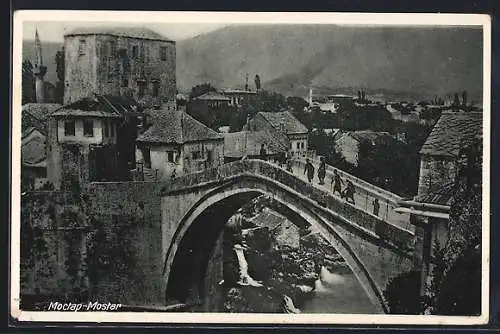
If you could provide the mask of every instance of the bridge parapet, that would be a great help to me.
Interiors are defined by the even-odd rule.
[[[330,194],[326,191],[310,184],[293,174],[271,163],[265,161],[252,159],[233,162],[216,168],[207,169],[196,173],[184,175],[165,185],[162,191],[163,195],[173,194],[184,191],[190,191],[194,188],[213,187],[214,183],[222,184],[240,178],[258,178],[265,182],[278,184],[313,204],[317,209],[331,212],[331,220],[342,221],[346,224],[353,226],[371,237],[392,245],[409,252],[413,247],[413,233],[385,221],[381,218],[367,212]]]

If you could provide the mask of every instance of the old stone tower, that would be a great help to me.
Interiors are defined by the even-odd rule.
[[[176,88],[175,69],[176,59],[175,42],[166,38],[151,30],[144,28],[126,27],[128,28],[81,28],[64,35],[65,61],[65,74],[64,103],[71,103],[95,93],[100,94],[118,96],[126,96],[149,105],[161,105],[162,103],[175,100]]]
[[[44,89],[45,91],[44,81],[44,77],[47,71],[47,67],[43,65],[43,61],[42,50],[41,42],[37,31],[36,29],[35,36],[35,61],[34,68],[33,72],[35,77],[35,83],[36,103],[45,103]]]

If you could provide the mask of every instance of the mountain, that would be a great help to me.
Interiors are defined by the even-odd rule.
[[[419,27],[364,27],[325,25],[290,25],[244,25],[230,26],[189,39],[177,41],[177,83],[180,90],[188,91],[194,85],[210,81],[216,87],[243,88],[245,80],[245,74],[249,73],[248,83],[253,87],[255,73],[260,75],[263,89],[272,90],[288,95],[306,96],[310,87],[314,87],[314,92],[352,94],[363,88],[369,97],[377,97],[383,99],[419,99],[452,94],[466,90],[470,100],[482,100],[482,31],[477,28],[453,27],[441,28]],[[42,42],[44,62],[48,69],[46,80],[55,83],[56,78],[54,57],[62,43]],[[34,41],[23,41],[23,59],[34,59]]]
[[[306,96],[310,86],[332,92],[344,92],[353,93],[362,88],[369,94],[415,98],[442,96],[466,90],[472,99],[480,99],[482,95],[482,33],[481,29],[452,27],[442,28],[418,27],[406,28],[336,26],[332,25],[278,25],[242,26],[227,26],[216,31],[177,43],[177,79],[179,87],[186,89],[203,82],[210,82],[219,87],[243,86],[245,73],[249,73],[249,84],[253,87],[253,78],[256,73],[260,75],[263,89],[273,90],[288,95]]]

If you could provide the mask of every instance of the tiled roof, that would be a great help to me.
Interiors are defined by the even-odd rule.
[[[193,99],[198,100],[205,100],[224,101],[228,101],[232,100],[230,98],[220,94],[213,92],[208,92],[206,93],[201,95]]]
[[[39,163],[46,159],[45,146],[45,136],[32,136],[30,139],[29,136],[32,132],[37,130],[34,127],[26,131],[23,131],[22,137],[21,150],[21,157],[23,164],[32,165]]]
[[[81,27],[74,30],[65,34],[65,36],[84,35],[109,35],[121,37],[125,37],[142,39],[157,40],[172,42],[173,41],[164,36],[148,28],[138,27]]]
[[[27,114],[35,119],[40,121],[40,122],[44,123],[51,114],[56,110],[62,107],[62,105],[53,103],[29,103],[23,105],[21,109],[23,116]]]
[[[423,203],[435,204],[444,205],[451,205],[452,200],[455,193],[455,183],[450,183],[443,186],[429,193],[415,197],[415,201]]]
[[[482,113],[467,112],[469,113],[443,113],[426,140],[420,151],[421,154],[445,156],[457,157],[458,156],[461,145],[468,143],[478,136],[482,135]]]
[[[298,134],[307,133],[308,131],[307,127],[305,126],[289,112],[285,111],[286,112],[259,112],[274,128],[279,130],[281,126],[285,126],[284,127],[286,134]]]
[[[373,142],[379,138],[382,138],[391,137],[389,133],[387,132],[377,132],[370,130],[364,130],[360,131],[356,131],[350,132],[350,134],[355,140],[360,141],[366,140],[372,142]]]
[[[287,219],[279,214],[269,210],[264,210],[251,220],[252,223],[258,226],[265,227],[266,227],[270,230],[272,230],[279,226],[280,224],[285,223]]]
[[[237,158],[245,156],[256,156],[260,154],[261,145],[264,143],[267,154],[277,154],[286,152],[288,147],[288,140],[284,135],[280,136],[270,131],[242,131],[240,132],[228,133],[224,134],[224,154],[226,157]]]
[[[151,110],[146,114],[147,122],[152,125],[142,134],[137,139],[138,142],[158,143],[173,143],[182,144],[187,142],[223,139],[222,135],[211,129],[195,119],[182,110],[169,111],[163,110]]]
[[[51,114],[54,116],[82,116],[105,117],[121,117],[127,114],[136,114],[138,109],[137,103],[133,100],[125,97],[108,95],[94,94],[94,96],[80,99],[74,102],[65,105],[59,110]]]

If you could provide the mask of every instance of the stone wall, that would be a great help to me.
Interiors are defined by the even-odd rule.
[[[176,57],[175,42],[156,40],[151,40],[105,35],[87,35],[83,36],[65,36],[65,54],[66,72],[65,103],[73,102],[82,97],[95,93],[117,95],[129,92],[136,100],[147,99],[158,100],[157,103],[175,99],[176,89],[176,75],[175,71]],[[139,80],[145,80],[144,96],[139,96]],[[80,40],[85,41],[85,54],[79,55]],[[161,60],[160,47],[166,47],[167,56],[165,60]],[[154,81],[158,82],[158,95],[154,97]],[[111,42],[115,42],[116,52],[112,55]]]
[[[101,300],[106,300],[132,305],[165,305],[165,293],[162,289],[162,275],[163,265],[161,257],[161,216],[159,191],[162,183],[152,182],[103,182],[101,183],[91,183],[88,188],[89,200],[88,210],[89,218],[94,226],[103,228],[99,238],[101,249],[96,251],[102,256],[109,255],[109,262],[100,266],[96,263],[97,273],[96,277],[91,281],[93,288],[92,295]]]

